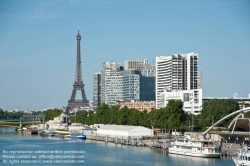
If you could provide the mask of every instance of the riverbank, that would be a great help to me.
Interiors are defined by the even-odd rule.
[[[165,150],[154,148],[143,147],[126,145],[117,144],[109,142],[107,144],[103,141],[97,141],[88,139],[83,141],[74,139],[66,139],[55,137],[42,137],[39,135],[32,135],[27,133],[21,132],[16,132],[13,128],[5,127],[0,127],[0,145],[1,149],[0,154],[0,165],[13,166],[17,165],[20,166],[42,166],[46,165],[57,166],[66,165],[62,163],[56,163],[57,160],[64,161],[66,160],[69,161],[69,159],[65,156],[69,154],[61,155],[61,158],[40,158],[39,162],[48,162],[47,163],[36,164],[18,163],[19,164],[11,163],[3,163],[3,150],[8,151],[52,151],[50,152],[61,151],[65,152],[72,151],[84,151],[84,158],[80,158],[85,162],[81,164],[71,163],[66,164],[68,165],[75,165],[108,166],[112,165],[127,166],[142,166],[150,166],[155,165],[159,166],[172,165],[184,166],[188,165],[197,166],[222,166],[220,165],[234,166],[233,162],[229,160],[222,160],[215,158],[210,159],[204,158],[198,158],[178,155],[174,155],[170,154]],[[37,157],[36,159],[28,158],[25,160],[34,160],[38,159],[41,154],[41,157],[46,157],[45,154],[38,153],[33,155]],[[77,162],[79,158],[70,158],[71,162],[73,160]],[[52,157],[58,154],[50,154],[49,157]],[[15,158],[19,161],[23,159]],[[14,161],[12,160],[6,159],[6,161]],[[71,155],[74,157],[77,155]],[[49,162],[53,162],[50,165]],[[16,156],[20,154],[16,154]]]

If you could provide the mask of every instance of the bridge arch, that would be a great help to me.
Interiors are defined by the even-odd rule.
[[[236,114],[240,113],[240,115],[236,116],[233,120],[233,121],[237,120],[238,117],[243,114],[250,111],[250,107],[242,109],[241,109],[231,113],[232,114],[229,114],[226,116],[222,118],[211,126],[204,132],[201,134],[205,137],[208,132],[215,126],[217,125],[222,121]],[[230,125],[232,125],[231,123]]]

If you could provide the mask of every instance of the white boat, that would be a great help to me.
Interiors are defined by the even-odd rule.
[[[70,134],[70,138],[74,138],[72,139],[76,138],[78,139],[85,140],[86,139],[86,135],[82,133],[78,133],[80,134]]]
[[[209,140],[197,140],[186,137],[187,138],[177,139],[176,140],[171,142],[168,149],[169,149],[169,153],[181,155],[191,156],[195,157],[214,158],[219,158],[220,156],[221,148],[219,144],[219,142],[217,142]]]
[[[233,157],[232,158],[232,159],[236,166],[250,166],[250,152],[246,152],[243,150],[239,150],[239,153],[238,151],[237,156]]]

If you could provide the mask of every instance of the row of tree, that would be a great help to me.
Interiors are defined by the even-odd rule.
[[[239,110],[239,106],[237,101],[233,99],[214,99],[208,101],[203,104],[203,109],[200,115],[196,115],[198,116],[188,114],[183,111],[183,103],[179,100],[170,100],[165,108],[157,109],[153,110],[148,113],[146,110],[141,112],[135,109],[131,109],[124,107],[120,109],[119,106],[114,106],[110,107],[109,105],[103,103],[98,109],[96,113],[92,111],[78,111],[76,114],[76,122],[90,125],[91,124],[106,124],[129,125],[137,125],[147,127],[149,128],[153,126],[157,128],[164,129],[173,129],[190,131],[192,123],[194,128],[197,131],[204,131],[207,127],[212,125],[214,120],[214,123],[222,118],[227,115],[237,110]],[[226,127],[229,123],[234,117],[231,117],[221,123],[220,126]],[[72,116],[70,121],[74,122],[75,120],[74,116]]]
[[[111,106],[103,103],[98,109],[95,114],[93,111],[78,111],[76,114],[76,120],[74,114],[71,114],[71,122],[76,122],[90,125],[93,124],[106,124],[129,125],[142,126],[150,128],[153,126],[156,128],[165,129],[191,130],[191,124],[193,123],[196,130],[203,131],[208,127],[212,125],[213,121],[215,122],[227,115],[237,110],[239,110],[239,106],[237,101],[233,99],[214,99],[208,101],[203,104],[203,108],[201,114],[196,116],[193,116],[184,112],[183,109],[183,105],[182,101],[178,100],[170,100],[165,108],[157,109],[150,111],[149,113],[145,110],[141,112],[135,109],[130,109],[126,107],[126,106],[120,109],[118,105],[109,107]],[[54,109],[49,109],[43,113],[45,116],[45,121],[51,120],[62,113],[62,110]],[[8,117],[15,118],[13,117],[19,118],[22,114],[22,112],[14,114],[4,111],[0,108],[0,118],[3,117],[4,118]],[[229,123],[234,117],[230,117],[219,125],[226,127]],[[246,116],[250,117],[250,112]]]
[[[120,109],[119,106],[114,106],[110,107],[110,106],[106,104],[102,104],[98,109],[96,113],[92,111],[78,111],[76,114],[76,122],[77,122],[90,125],[91,124],[107,124],[128,125],[143,126],[151,128],[149,127],[153,126],[159,128],[166,129],[178,127],[180,126],[180,123],[185,116],[184,112],[182,108],[183,105],[181,101],[177,100],[178,101],[172,100],[171,100],[166,108],[159,109],[157,110],[152,110],[148,114],[146,110],[141,112],[135,109],[130,109],[126,107],[126,106]],[[71,117],[71,122],[74,122],[74,116]]]
[[[20,111],[16,112],[3,111],[0,107],[0,118],[3,119],[17,119],[23,116],[25,113]]]

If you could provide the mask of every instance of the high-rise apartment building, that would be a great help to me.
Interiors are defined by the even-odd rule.
[[[121,71],[122,81],[122,90],[123,98],[120,100],[129,100],[127,101],[134,100],[139,101],[140,99],[140,71],[136,70],[123,70],[125,71]]]
[[[120,63],[118,62],[104,62],[102,66],[101,77],[101,103],[106,103],[107,99],[108,101],[106,93],[107,94],[112,93],[115,93],[120,94],[119,89],[119,83],[120,79],[118,79],[118,76],[120,76]],[[118,86],[117,88],[113,87],[106,86],[112,84],[114,85],[112,86]],[[109,89],[110,88],[112,89]]]
[[[170,56],[162,56],[156,57],[156,108],[160,108],[159,102],[160,98],[159,95],[165,90],[171,91],[174,90],[190,90],[199,88],[198,81],[201,82],[198,77],[198,54],[191,52],[192,53],[184,54],[173,54]]]
[[[95,72],[93,76],[93,110],[96,111],[101,104],[101,72]]]

